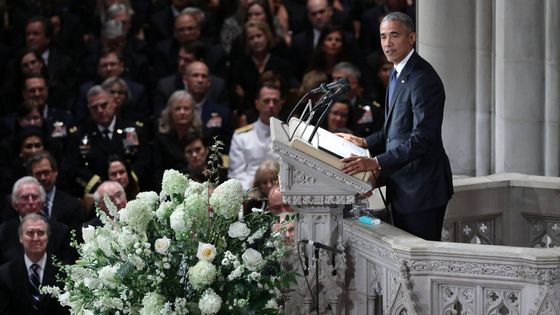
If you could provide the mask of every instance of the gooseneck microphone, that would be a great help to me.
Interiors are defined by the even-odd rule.
[[[342,251],[327,245],[325,245],[321,243],[309,240],[302,240],[299,242],[303,243],[308,244],[317,248],[323,249],[336,253],[340,254],[344,253]]]
[[[330,92],[329,91],[338,89],[344,86],[348,87],[349,86],[349,82],[348,78],[341,78],[339,79],[327,84],[324,83],[320,84],[320,86],[316,88],[311,90],[312,95],[313,94]]]

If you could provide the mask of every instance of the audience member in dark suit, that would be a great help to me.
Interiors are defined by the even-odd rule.
[[[153,115],[157,117],[165,107],[168,100],[172,93],[178,90],[188,90],[186,82],[186,69],[189,64],[194,61],[203,61],[205,57],[205,47],[199,42],[194,42],[184,45],[182,45],[178,53],[178,61],[177,72],[169,76],[163,78],[158,81],[157,86],[153,94],[153,98],[152,111]],[[210,87],[207,95],[208,99],[217,103],[227,103],[227,92],[225,80],[215,75],[210,74]]]
[[[195,106],[195,102],[191,94],[180,90],[173,93],[169,99],[167,106],[161,113],[159,118],[158,129],[154,141],[154,168],[155,166],[154,179],[154,183],[160,183],[165,169],[173,169],[180,170],[185,168],[184,147],[183,141],[191,134],[196,132],[200,133],[202,129],[202,124],[199,116],[196,112]]]
[[[208,68],[204,62],[196,61],[187,66],[186,77],[187,88],[194,101],[195,114],[200,118],[202,125],[202,129],[203,133],[211,137],[217,136],[225,145],[224,152],[228,152],[232,134],[232,115],[229,108],[213,102],[208,96],[208,92],[210,87],[209,72]]]
[[[380,27],[381,46],[388,60],[394,64],[393,76],[386,99],[386,121],[383,129],[365,138],[343,135],[348,139],[361,146],[369,149],[374,157],[370,158],[354,156],[341,160],[344,164],[342,170],[351,175],[365,171],[371,171],[385,177],[387,186],[387,199],[390,203],[393,216],[393,223],[396,227],[427,240],[440,240],[443,221],[447,204],[453,192],[452,177],[449,160],[444,149],[441,136],[441,129],[444,111],[445,95],[442,81],[431,65],[417,54],[413,48],[416,38],[414,23],[410,17],[400,12],[391,12],[383,18]]]
[[[42,16],[39,16],[29,19],[26,26],[26,44],[27,48],[37,50],[41,55],[48,69],[49,79],[53,82],[60,82],[68,89],[73,89],[75,82],[75,68],[72,62],[71,58],[59,52],[51,45],[53,33],[52,26],[50,20]]]
[[[0,225],[0,263],[7,262],[15,257],[22,256],[24,252],[18,237],[18,227],[22,218],[31,213],[40,214],[45,202],[45,191],[38,181],[34,177],[26,176],[21,178],[14,184],[11,198],[12,204],[19,216],[11,218]],[[74,261],[76,257],[76,253],[74,249],[70,247],[70,230],[65,224],[54,221],[50,221],[51,232],[47,248],[47,253],[55,256],[61,261],[70,263]]]
[[[120,54],[114,51],[107,51],[100,55],[97,64],[97,80],[83,83],[80,87],[79,95],[74,106],[74,113],[77,121],[83,122],[88,117],[87,100],[87,94],[92,87],[97,84],[100,84],[107,79],[113,77],[122,78],[124,71],[124,63]],[[144,86],[129,80],[123,78],[130,92],[130,108],[134,108],[135,116],[142,117],[144,121],[149,115],[150,109],[147,103],[148,98]]]
[[[46,218],[37,214],[29,214],[22,219],[18,229],[19,241],[23,246],[23,252],[14,257],[8,262],[0,266],[0,314],[19,314],[24,315],[45,314],[54,315],[69,314],[69,311],[61,306],[57,299],[49,295],[41,294],[39,290],[41,286],[57,286],[62,289],[63,284],[56,279],[60,274],[58,269],[53,263],[52,255],[48,251],[48,245],[52,240],[52,234],[48,233],[51,228]]]
[[[126,194],[122,186],[118,182],[109,180],[102,182],[93,194],[93,198],[96,206],[102,211],[106,214],[111,217],[111,215],[104,201],[105,194],[110,200],[116,207],[118,211],[125,208],[127,203],[127,199]],[[95,217],[88,221],[83,224],[83,227],[88,226],[100,226],[103,224],[100,218],[96,215]],[[78,235],[80,235],[81,231],[82,230],[78,231]],[[81,240],[81,237],[77,238]]]
[[[148,34],[149,39],[152,43],[156,43],[171,37],[173,36],[175,19],[180,13],[184,9],[189,5],[190,1],[188,0],[172,0],[165,8],[155,13],[150,17],[151,25],[149,29],[150,31]]]
[[[289,63],[271,53],[270,50],[272,35],[271,31],[266,23],[258,21],[250,21],[246,23],[244,30],[245,41],[247,45],[246,50],[247,53],[237,60],[233,61],[231,69],[230,84],[233,91],[235,105],[233,107],[237,110],[237,114],[241,117],[246,116],[240,120],[249,121],[254,121],[257,116],[253,106],[256,97],[259,80],[260,75],[267,71],[271,71],[277,74],[281,79],[283,85],[290,85],[293,81]]]
[[[56,185],[58,177],[58,168],[57,163],[53,156],[47,151],[42,151],[31,156],[27,161],[27,166],[29,174],[36,178],[44,188],[46,193],[46,200],[43,209],[45,216],[51,220],[63,223],[72,229],[76,229],[81,226],[84,220],[84,211],[79,200],[65,192]]]
[[[156,79],[162,78],[171,74],[177,70],[177,57],[179,49],[183,45],[197,41],[200,41],[200,24],[197,16],[190,12],[184,12],[176,17],[174,27],[174,34],[172,38],[165,39],[157,44],[156,48],[154,64],[154,70]],[[226,55],[224,49],[217,45],[200,42],[205,46],[206,54],[204,59],[208,66],[211,73],[223,77],[226,75]]]
[[[90,118],[84,122],[72,136],[67,147],[67,153],[64,157],[62,167],[64,174],[68,174],[68,178],[73,178],[82,190],[71,193],[77,196],[92,193],[106,173],[108,157],[113,154],[118,154],[126,157],[127,161],[131,164],[141,183],[151,183],[146,178],[151,159],[150,152],[144,137],[143,124],[139,122],[131,122],[120,119],[116,114],[116,104],[111,94],[100,86],[92,86],[87,96]]]
[[[364,90],[360,84],[361,72],[356,66],[348,62],[342,62],[337,64],[336,64],[333,70],[333,80],[338,80],[342,78],[347,78],[349,82],[349,88],[345,95],[348,99],[352,107],[353,116],[352,127],[353,134],[361,137],[365,137],[380,130],[383,126],[384,120],[384,113],[382,105],[385,99],[371,101],[367,98],[363,96]]]

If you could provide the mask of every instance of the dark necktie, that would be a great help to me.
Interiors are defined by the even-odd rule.
[[[110,130],[107,128],[103,130],[103,136],[106,140],[110,140]]]
[[[30,282],[31,284],[32,306],[35,310],[39,310],[40,297],[40,293],[39,289],[40,285],[41,284],[39,275],[38,270],[41,267],[37,264],[32,264],[31,267],[31,271],[29,275]]]
[[[48,218],[50,217],[49,208],[49,199],[47,195],[43,206],[42,212],[43,210],[44,215]]]
[[[392,103],[392,99],[393,93],[397,83],[397,73],[396,69],[393,69],[389,84],[388,99],[388,109]]]

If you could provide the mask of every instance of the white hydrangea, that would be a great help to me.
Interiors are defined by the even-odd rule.
[[[159,293],[155,292],[148,292],[142,300],[142,308],[139,313],[141,315],[150,315],[159,314],[164,307],[165,301],[163,297]]]
[[[209,218],[207,198],[206,196],[198,194],[193,194],[187,197],[186,197],[183,203],[183,208],[185,209],[186,217],[185,215],[186,222],[186,226],[190,228],[195,226],[203,228],[208,226],[209,222]]]
[[[215,281],[217,274],[217,270],[215,266],[211,263],[204,260],[200,260],[197,264],[190,268],[188,272],[189,281],[193,287],[197,290],[201,290],[213,283]]]
[[[136,234],[128,227],[126,226],[122,228],[122,230],[116,235],[117,241],[117,243],[123,248],[128,248],[132,246],[139,241],[138,238],[137,234]]]
[[[232,219],[236,217],[242,204],[243,200],[243,189],[241,183],[236,179],[230,179],[217,187],[214,191],[210,198],[210,203],[215,213],[220,216],[227,219]]]
[[[182,206],[178,206],[173,212],[170,217],[170,226],[176,233],[180,233],[184,231],[186,227],[185,225],[184,216],[185,214],[184,209]]]
[[[153,210],[149,202],[144,199],[135,199],[127,203],[126,207],[119,212],[119,219],[126,224],[136,231],[140,233],[145,233],[148,225],[154,216],[155,206]]]
[[[238,265],[228,276],[228,280],[231,281],[235,280],[236,279],[241,277],[243,273],[244,269],[245,268],[241,265]]]
[[[273,309],[278,310],[279,308],[279,306],[276,300],[275,299],[272,299],[268,300],[265,306],[265,309]]]
[[[108,257],[112,257],[113,256],[113,252],[110,239],[103,235],[98,235],[96,238],[97,247],[102,250],[104,254]]]
[[[137,194],[136,199],[137,200],[141,200],[144,204],[145,206],[149,207],[151,211],[155,211],[157,209],[159,202],[159,197],[156,192],[150,191],[146,191],[148,192],[141,192]]]
[[[198,304],[200,310],[203,315],[210,315],[218,313],[220,309],[222,304],[222,300],[220,296],[215,293],[210,287],[203,293],[201,298]]]
[[[102,267],[99,271],[99,279],[100,279],[104,282],[108,283],[112,282],[111,283],[115,281],[115,276],[117,272],[120,267],[119,265],[115,265],[113,266],[109,265]]]
[[[203,193],[207,190],[208,184],[207,182],[201,183],[193,181],[190,181],[188,186],[185,191],[184,196],[188,197],[192,195],[203,195]]]
[[[158,220],[162,222],[165,222],[169,217],[175,208],[175,204],[173,202],[169,201],[164,201],[166,202],[162,202],[156,210],[155,215]]]
[[[172,169],[165,171],[163,176],[161,193],[160,195],[161,197],[170,196],[174,201],[178,198],[183,195],[187,188],[188,184],[188,178],[184,175],[177,171]]]

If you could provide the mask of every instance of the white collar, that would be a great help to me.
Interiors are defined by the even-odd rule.
[[[24,260],[26,265],[26,269],[29,271],[32,265],[35,264],[39,265],[40,267],[40,269],[38,271],[40,278],[42,281],[42,276],[45,269],[47,257],[47,254],[45,253],[42,258],[38,261],[37,262],[33,262],[25,253],[24,256]]]
[[[394,65],[394,67],[397,72],[397,78],[399,77],[406,64],[411,57],[414,52],[414,48],[413,48],[401,62],[397,63],[399,64]]]
[[[41,56],[46,66],[48,66],[48,63],[50,54],[50,50],[47,48],[42,54]]]
[[[114,116],[109,126],[105,127],[101,125],[97,124],[97,129],[98,127],[99,132],[104,133],[102,132],[106,129],[108,129],[111,134],[115,131],[114,130],[116,122],[116,116]]]

